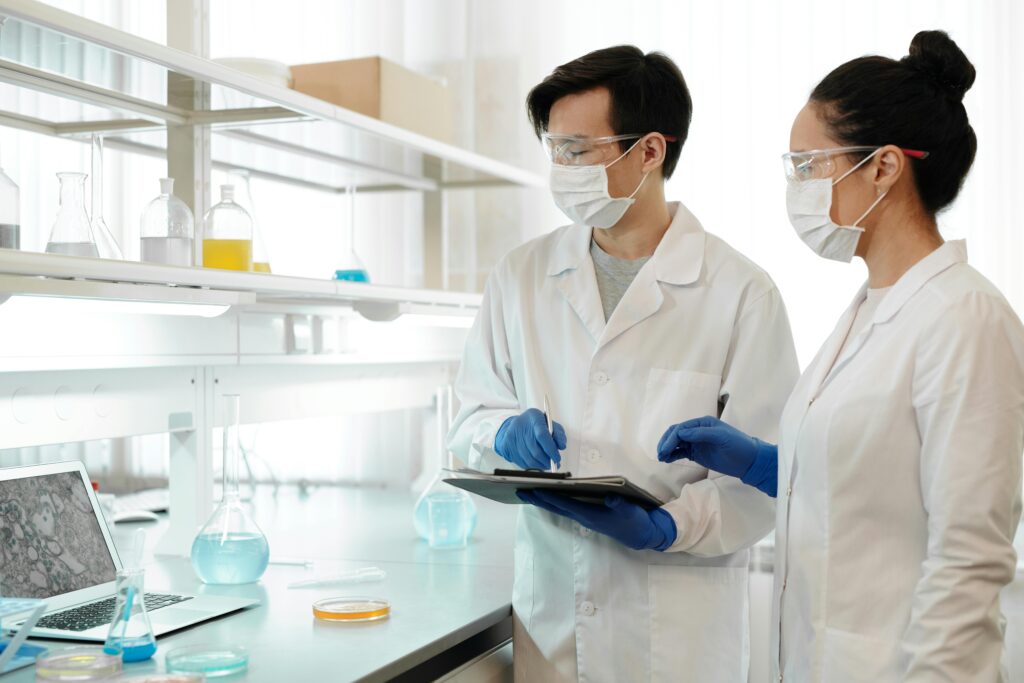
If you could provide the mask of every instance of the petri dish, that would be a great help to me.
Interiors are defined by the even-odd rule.
[[[177,648],[168,652],[165,658],[165,665],[168,672],[178,674],[201,674],[209,678],[228,676],[245,671],[248,666],[249,655],[246,649],[241,646],[223,646],[195,645]]]
[[[122,671],[122,659],[120,655],[112,655],[104,653],[101,647],[78,647],[40,655],[36,661],[36,680],[50,682],[63,681],[90,681],[107,679]]]
[[[357,622],[377,621],[388,618],[390,611],[390,604],[387,600],[371,597],[360,596],[356,597],[339,597],[323,599],[313,603],[313,613],[316,618],[330,621]]]

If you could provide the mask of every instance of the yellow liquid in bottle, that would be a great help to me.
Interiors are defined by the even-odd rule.
[[[203,244],[203,267],[243,271],[252,271],[252,240],[226,239],[204,239]]]
[[[253,272],[266,273],[271,273],[271,268],[269,263],[265,262],[253,262]]]

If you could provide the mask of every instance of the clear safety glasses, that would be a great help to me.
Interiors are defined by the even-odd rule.
[[[630,140],[638,140],[646,136],[642,134],[629,134],[599,137],[590,137],[544,133],[540,136],[545,150],[551,162],[558,165],[581,166],[607,164],[623,154],[617,143]],[[676,141],[676,137],[665,135],[665,139],[670,142]]]
[[[782,159],[787,181],[804,181],[831,177],[836,170],[835,159],[847,154],[871,152],[881,148],[877,146],[849,146],[798,152],[790,152],[782,155]],[[930,152],[901,148],[902,152],[909,157],[917,159],[926,159]]]

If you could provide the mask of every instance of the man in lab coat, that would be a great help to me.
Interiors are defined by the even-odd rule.
[[[666,56],[623,46],[593,52],[558,68],[528,95],[529,116],[552,158],[551,187],[556,204],[575,222],[513,250],[494,268],[468,341],[456,387],[462,407],[450,436],[451,448],[476,468],[557,466],[576,477],[619,474],[668,503],[653,512],[617,498],[592,506],[550,496],[530,495],[519,517],[515,552],[514,619],[515,679],[522,681],[746,681],[748,660],[747,549],[774,527],[772,499],[737,479],[711,473],[687,460],[668,465],[657,462],[658,440],[673,423],[713,414],[763,439],[775,439],[780,412],[799,374],[790,329],[780,294],[765,272],[705,230],[684,205],[666,202],[663,185],[676,166],[690,125],[691,101],[682,73]],[[555,425],[550,432],[540,411],[547,395]]]

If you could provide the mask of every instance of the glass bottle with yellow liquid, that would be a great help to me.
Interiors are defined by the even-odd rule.
[[[212,207],[204,217],[203,262],[204,267],[248,272],[253,270],[253,224],[250,216],[234,199],[234,185],[221,185],[221,202]]]
[[[271,268],[269,252],[261,230],[261,225],[258,213],[256,209],[250,185],[250,174],[249,170],[236,168],[228,171],[228,180],[235,188],[235,202],[248,212],[253,224],[253,272],[272,273]]]

